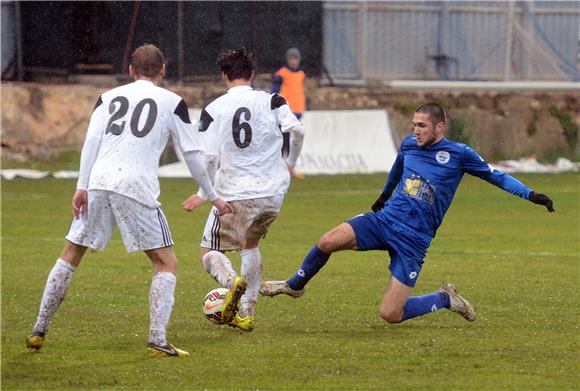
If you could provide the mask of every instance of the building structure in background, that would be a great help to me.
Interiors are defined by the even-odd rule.
[[[169,63],[169,79],[188,81],[202,75],[213,75],[216,55],[224,48],[244,46],[254,54],[259,73],[272,73],[283,59],[280,55],[289,47],[299,47],[303,55],[303,67],[310,76],[324,75],[331,84],[363,84],[396,80],[529,81],[580,81],[580,1],[327,1],[323,2],[261,1],[206,1],[184,2],[146,1],[120,2],[2,1],[2,80],[31,80],[36,75],[125,74],[129,52],[143,42],[154,42],[164,49]]]
[[[335,81],[360,82],[403,79],[416,80],[481,80],[485,81],[546,80],[579,81],[580,1],[393,1],[385,2],[353,1],[325,1],[323,8],[324,64]]]

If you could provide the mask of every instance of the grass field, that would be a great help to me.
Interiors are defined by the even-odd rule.
[[[452,282],[475,304],[479,318],[472,324],[445,310],[397,325],[388,325],[379,318],[378,308],[389,273],[387,254],[380,252],[343,252],[334,255],[300,300],[286,297],[260,299],[258,306],[256,329],[251,333],[215,326],[201,316],[201,301],[205,293],[217,285],[200,267],[196,256],[207,209],[191,215],[181,211],[180,203],[195,187],[188,180],[162,180],[162,203],[172,229],[180,265],[175,305],[169,329],[169,340],[193,353],[190,359],[148,359],[145,354],[148,325],[148,293],[152,269],[143,254],[126,254],[117,232],[104,253],[89,252],[74,277],[69,293],[53,323],[44,349],[39,353],[28,352],[23,343],[34,322],[46,278],[60,250],[70,219],[69,205],[75,182],[62,180],[2,181],[2,390],[86,390],[90,389],[227,390],[577,390],[580,384],[579,315],[578,285],[580,274],[580,176],[576,174],[518,176],[522,181],[554,198],[557,213],[549,215],[546,210],[501,191],[478,179],[466,177],[428,254],[415,294],[436,291],[444,280]],[[384,175],[366,176],[310,177],[293,184],[283,210],[260,249],[265,261],[265,279],[289,278],[321,234],[346,219],[369,209],[384,183]],[[231,256],[239,264],[238,254]]]

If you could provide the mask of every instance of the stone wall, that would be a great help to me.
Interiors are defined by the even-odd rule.
[[[407,134],[414,109],[422,102],[436,100],[447,108],[455,126],[454,135],[469,141],[486,159],[514,158],[531,155],[541,158],[552,158],[558,156],[580,157],[577,136],[580,123],[580,92],[557,93],[512,92],[444,92],[430,93],[426,91],[401,92],[382,87],[362,87],[352,88],[320,87],[311,79],[308,84],[308,105],[310,110],[373,109],[386,109],[390,115],[396,139],[400,140]],[[80,149],[94,103],[100,94],[114,86],[116,82],[110,78],[100,83],[82,84],[2,83],[1,93],[2,135],[2,161],[44,160],[63,150]],[[164,85],[184,97],[189,107],[202,107],[224,92],[223,84],[217,79],[197,83],[192,86]],[[269,77],[263,76],[255,81],[255,88],[269,90]]]

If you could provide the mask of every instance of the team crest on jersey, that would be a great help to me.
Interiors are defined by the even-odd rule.
[[[450,160],[450,156],[449,152],[445,151],[439,151],[438,153],[437,151],[436,158],[437,162],[441,164],[445,164],[449,162]]]

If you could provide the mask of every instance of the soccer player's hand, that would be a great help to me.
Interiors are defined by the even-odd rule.
[[[287,164],[287,167],[291,178],[301,179],[301,181],[305,177],[303,173],[295,171],[294,166]]]
[[[531,192],[529,196],[529,200],[534,203],[537,204],[545,206],[549,212],[554,212],[555,210],[553,207],[553,201],[547,196],[543,194],[539,193]]]
[[[83,213],[87,210],[88,202],[88,194],[86,190],[81,189],[77,189],[73,195],[72,204],[73,214],[75,219],[78,219],[82,213]]]
[[[182,202],[182,206],[185,211],[191,212],[193,211],[204,203],[205,201],[195,193]]]
[[[377,212],[383,209],[384,205],[384,204],[388,199],[388,195],[384,193],[381,193],[381,194],[371,207],[371,209],[373,212]]]
[[[218,216],[222,216],[229,213],[234,213],[234,211],[231,205],[220,198],[218,196],[212,203],[219,211]]]

